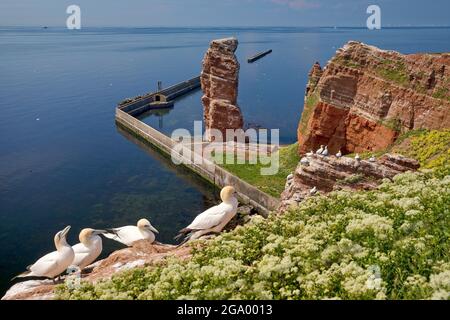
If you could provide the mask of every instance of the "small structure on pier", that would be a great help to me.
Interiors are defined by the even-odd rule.
[[[118,108],[134,116],[137,116],[149,110],[154,109],[169,108],[173,107],[175,99],[184,95],[196,89],[200,88],[200,76],[188,80],[169,87],[165,89],[162,89],[162,82],[158,80],[158,85],[157,92],[151,93],[122,101],[118,106]]]

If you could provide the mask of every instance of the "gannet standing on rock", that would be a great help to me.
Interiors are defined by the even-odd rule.
[[[313,195],[317,194],[318,191],[317,187],[314,187],[314,188],[310,190],[310,195]]]
[[[361,162],[361,158],[359,154],[357,153],[355,157],[355,160],[359,162],[360,160]]]
[[[232,218],[236,215],[238,207],[237,195],[235,189],[230,186],[226,186],[221,190],[220,196],[223,202],[220,204],[209,209],[198,215],[190,225],[179,231],[181,233],[174,239],[178,239],[185,236],[183,243],[188,241],[197,239],[204,235],[211,233],[220,233]]]
[[[310,163],[309,162],[308,158],[304,157],[306,158],[302,158],[300,162],[302,165],[309,166]]]
[[[369,158],[369,162],[373,162],[372,163],[376,162],[376,158],[373,156]]]
[[[314,151],[312,150],[308,153],[305,154],[307,155],[305,156],[310,157],[314,155]]]
[[[324,150],[324,146],[322,144],[320,148],[320,150],[319,148],[316,152],[317,155],[321,155]]]
[[[55,235],[54,240],[56,250],[44,256],[35,262],[34,264],[27,267],[28,271],[25,272],[15,277],[16,278],[33,277],[44,277],[48,278],[53,279],[58,276],[65,271],[70,266],[74,259],[74,251],[70,245],[66,242],[66,237],[71,227],[67,226],[66,228],[59,232]]]
[[[339,151],[336,155],[337,158],[341,158],[342,157],[342,153],[340,149]]]
[[[327,156],[329,155],[328,146],[325,146],[325,148],[322,152],[321,155],[326,157]]]
[[[104,234],[108,231],[102,230],[95,230],[88,228],[82,230],[79,235],[80,242],[72,247],[75,253],[75,257],[71,265],[77,266],[82,270],[87,266],[93,263],[98,257],[102,251],[102,240],[99,234]]]
[[[159,233],[157,229],[155,229],[147,219],[142,219],[138,221],[137,226],[127,226],[111,229],[107,229],[107,233],[104,234],[105,237],[109,238],[124,244],[128,246],[132,246],[136,242],[140,240],[149,240],[152,244],[155,240],[155,233]]]

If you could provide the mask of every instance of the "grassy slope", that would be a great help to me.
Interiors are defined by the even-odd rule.
[[[396,177],[393,182],[387,180],[379,189],[368,192],[336,192],[329,195],[311,198],[283,216],[273,216],[266,220],[256,216],[249,224],[211,240],[202,250],[195,250],[192,260],[183,262],[176,259],[168,261],[163,265],[127,271],[94,286],[86,283],[76,290],[60,287],[59,292],[60,298],[83,299],[309,299],[335,298],[346,299],[450,299],[450,171],[445,168],[449,158],[448,149],[440,153],[426,150],[436,147],[438,141],[444,141],[440,133],[414,133],[408,138],[411,148],[407,149],[408,144],[400,144],[404,151],[423,155],[421,162],[434,170],[426,173],[407,173]],[[435,161],[443,156],[444,160]]]
[[[280,169],[276,175],[268,176],[261,176],[260,171],[262,167],[268,167],[268,165],[256,164],[226,164],[220,165],[225,169],[258,188],[262,191],[267,193],[275,197],[279,197],[284,190],[286,178],[289,174],[294,172],[300,159],[297,153],[297,143],[289,146],[280,148],[279,155],[279,161]],[[221,155],[217,156],[221,158]]]

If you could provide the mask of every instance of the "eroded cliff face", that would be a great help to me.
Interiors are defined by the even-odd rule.
[[[216,129],[220,130],[225,139],[226,129],[241,129],[243,126],[243,119],[241,111],[237,103],[239,75],[240,66],[235,54],[238,44],[237,38],[227,38],[212,41],[209,48],[204,56],[202,73],[201,74],[201,86],[204,94],[202,98],[202,102],[204,107],[204,118],[206,129]]]
[[[306,90],[304,109],[298,130],[299,152],[303,154],[324,145],[328,145],[330,152],[335,154],[339,149],[344,153],[372,151],[384,149],[396,140],[400,132],[416,129],[440,129],[450,127],[450,54],[419,54],[403,55],[397,52],[383,50],[357,42],[350,42],[338,50],[335,56],[323,70],[317,62],[312,68]]]
[[[391,179],[402,172],[418,170],[420,166],[418,161],[394,154],[386,154],[379,158],[373,161],[363,160],[358,160],[348,157],[344,157],[338,158],[334,156],[328,156],[326,157],[314,154],[303,158],[303,163],[300,163],[293,174],[288,177],[285,190],[281,196],[281,200],[280,213],[291,206],[299,203],[309,197],[317,195],[311,193],[312,188],[317,188],[317,193],[324,194],[338,190],[370,190],[375,188],[381,183],[383,179]]]

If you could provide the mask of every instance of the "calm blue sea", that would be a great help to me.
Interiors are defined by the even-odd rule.
[[[177,231],[203,210],[217,201],[211,187],[189,173],[176,167],[153,150],[141,145],[115,127],[114,110],[116,103],[125,98],[154,90],[159,79],[167,86],[200,74],[202,58],[210,40],[221,37],[236,36],[241,41],[237,53],[241,63],[239,102],[247,123],[268,128],[279,128],[282,144],[296,141],[296,127],[301,114],[303,97],[309,69],[316,60],[324,64],[333,56],[335,51],[349,40],[358,40],[384,48],[405,52],[450,52],[450,29],[385,29],[381,31],[369,31],[365,29],[303,28],[147,28],[138,29],[114,28],[83,29],[79,31],[51,28],[0,28],[0,294],[11,285],[9,279],[45,253],[54,250],[53,235],[68,224],[72,225],[69,240],[73,244],[81,227],[101,228],[133,224],[141,217],[148,217],[160,232],[159,241],[170,242]],[[198,91],[177,101],[174,110],[149,115],[143,120],[167,133],[177,128],[192,128],[194,120],[202,120],[201,93]],[[246,64],[246,58],[265,49],[273,49],[273,53],[254,64]],[[104,254],[120,247],[106,240]]]

